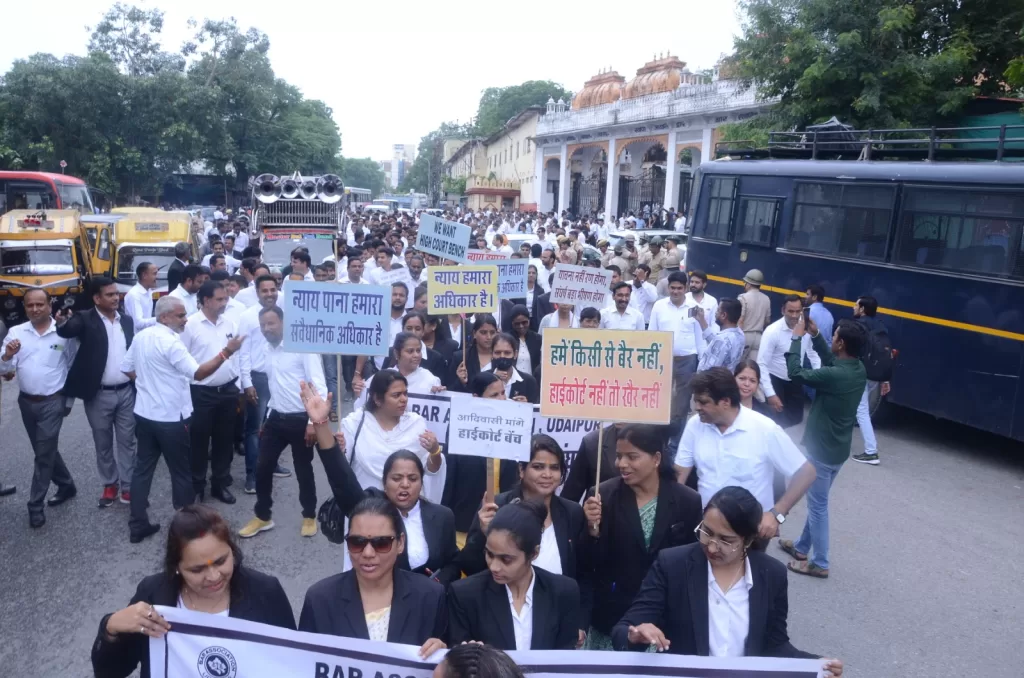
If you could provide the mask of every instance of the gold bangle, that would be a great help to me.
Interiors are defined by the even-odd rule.
[[[434,457],[440,454],[441,450],[441,444],[437,443],[436,447],[431,451],[427,454],[429,455],[427,456]]]

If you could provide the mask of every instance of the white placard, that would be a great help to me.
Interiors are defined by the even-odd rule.
[[[505,459],[523,462],[529,461],[530,442],[533,426],[533,405],[516,401],[462,396],[452,397],[449,428],[448,449],[449,454]]]
[[[612,272],[599,268],[579,266],[564,264],[557,264],[555,268],[554,280],[551,287],[550,298],[550,303],[573,304],[577,310],[589,307],[601,309],[605,307],[611,294],[609,288],[611,282]]]

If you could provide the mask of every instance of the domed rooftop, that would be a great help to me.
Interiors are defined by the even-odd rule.
[[[586,82],[584,88],[572,99],[572,109],[576,110],[613,102],[619,99],[622,87],[625,82],[625,78],[612,69],[601,71]]]
[[[622,90],[622,99],[628,99],[670,91],[678,88],[683,79],[686,64],[677,57],[669,55],[657,56],[638,70],[635,78],[625,84]]]

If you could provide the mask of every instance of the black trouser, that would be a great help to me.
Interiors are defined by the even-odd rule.
[[[784,380],[770,374],[771,382],[776,394],[782,402],[784,409],[779,413],[769,408],[773,419],[782,427],[786,428],[800,424],[803,420],[804,404],[804,397],[801,383],[794,380]]]
[[[149,524],[147,511],[149,504],[148,500],[153,477],[159,459],[162,455],[170,473],[172,488],[172,503],[176,510],[192,503],[194,496],[190,467],[190,454],[191,444],[189,432],[190,418],[174,422],[157,422],[135,414],[135,433],[137,441],[137,455],[131,482],[131,494],[129,527],[132,532],[139,532]]]
[[[291,446],[294,465],[294,472],[299,485],[299,496],[303,518],[316,518],[316,487],[312,466],[313,448],[305,443],[305,433],[308,422],[308,416],[305,412],[284,414],[271,410],[260,434],[260,443],[256,471],[256,489],[257,499],[254,510],[255,514],[260,520],[269,521],[272,515],[272,497],[273,475],[285,446]]]
[[[356,356],[342,356],[342,375],[344,386],[347,391],[352,392],[352,383],[355,373]],[[339,397],[341,394],[341,388],[339,385]]]
[[[233,457],[233,446],[239,391],[235,382],[219,386],[191,385],[193,411],[191,427],[191,464],[193,489],[196,494],[205,490],[207,466],[211,468],[211,488],[228,488],[231,484],[230,470]]]

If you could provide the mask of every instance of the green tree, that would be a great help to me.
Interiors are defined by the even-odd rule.
[[[107,54],[115,64],[128,75],[134,77],[151,74],[164,70],[180,71],[184,65],[184,60],[180,55],[166,53],[161,48],[159,37],[163,27],[163,12],[156,9],[147,10],[134,6],[128,6],[118,2],[107,11],[99,23],[93,29],[88,47],[90,52],[101,52]]]
[[[735,42],[735,59],[741,78],[758,86],[763,95],[781,97],[776,113],[783,124],[800,127],[835,116],[860,128],[899,127],[940,123],[959,113],[973,96],[1004,91],[1003,75],[1012,57],[1012,44],[1024,23],[1024,6],[1017,0],[921,0],[911,3],[900,0],[744,0],[740,5],[747,15],[742,34]]]
[[[479,103],[475,123],[475,134],[486,137],[500,130],[510,119],[530,106],[545,105],[549,98],[557,100],[561,98],[567,102],[572,99],[572,93],[555,82],[546,81],[528,81],[518,85],[506,87],[492,87],[484,90]]]
[[[341,177],[346,186],[370,189],[372,196],[378,196],[384,191],[385,176],[377,161],[368,158],[345,158]]]

